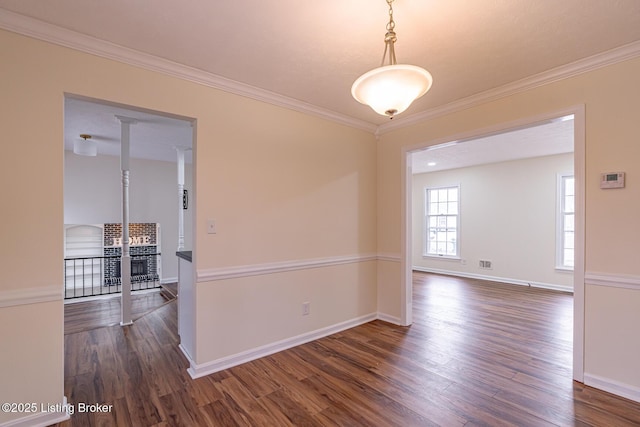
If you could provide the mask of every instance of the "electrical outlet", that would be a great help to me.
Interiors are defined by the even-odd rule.
[[[207,222],[207,233],[210,234],[216,234],[216,224],[214,219],[208,219]]]
[[[310,314],[310,302],[304,302],[302,305],[302,315],[305,316]]]

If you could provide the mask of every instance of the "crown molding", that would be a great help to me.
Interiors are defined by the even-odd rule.
[[[535,75],[422,112],[399,118],[381,125],[377,125],[272,92],[135,50],[66,29],[0,8],[0,28],[47,42],[152,71],[161,73],[220,90],[325,119],[372,133],[378,138],[382,134],[486,103],[528,90],[575,76],[640,56],[640,41],[633,42]]]
[[[381,125],[377,127],[376,135],[381,135],[388,132],[476,106],[535,88],[579,75],[640,56],[640,41],[636,41],[605,52],[575,61],[517,81],[455,101],[426,111],[403,117]]]
[[[325,119],[372,133],[376,131],[377,125],[348,116],[266,90],[242,83],[175,62],[99,39],[0,8],[0,28],[40,40],[148,70],[161,73],[230,93]]]

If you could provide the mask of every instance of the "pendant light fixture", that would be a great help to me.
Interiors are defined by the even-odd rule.
[[[91,135],[85,134],[80,134],[80,139],[74,141],[73,152],[78,155],[87,156],[97,156],[97,143],[91,140]]]
[[[407,109],[413,101],[425,94],[430,89],[433,80],[431,74],[426,70],[417,66],[405,64],[397,64],[394,47],[397,38],[394,30],[395,26],[393,15],[392,0],[386,0],[389,7],[389,21],[386,26],[385,45],[381,66],[362,75],[354,83],[351,91],[353,97],[359,102],[369,106],[379,114],[387,116],[391,118]]]

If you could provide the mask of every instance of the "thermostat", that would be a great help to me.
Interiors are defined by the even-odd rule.
[[[625,178],[625,172],[612,172],[610,173],[603,173],[601,176],[600,187],[601,189],[622,188],[626,185],[624,184]]]

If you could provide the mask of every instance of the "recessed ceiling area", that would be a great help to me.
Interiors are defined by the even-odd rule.
[[[185,163],[192,163],[193,120],[126,107],[68,96],[66,96],[64,107],[64,149],[72,152],[74,143],[83,134],[91,135],[91,140],[96,142],[98,146],[98,156],[120,156],[121,124],[116,115],[135,119],[137,123],[130,125],[130,157],[135,158],[173,162],[177,161],[176,147],[185,148]]]
[[[462,141],[455,141],[434,146],[412,154],[412,174],[432,172],[528,158],[570,153],[574,151],[574,124],[573,115],[568,117],[556,119],[521,129],[512,130],[494,135]]]

